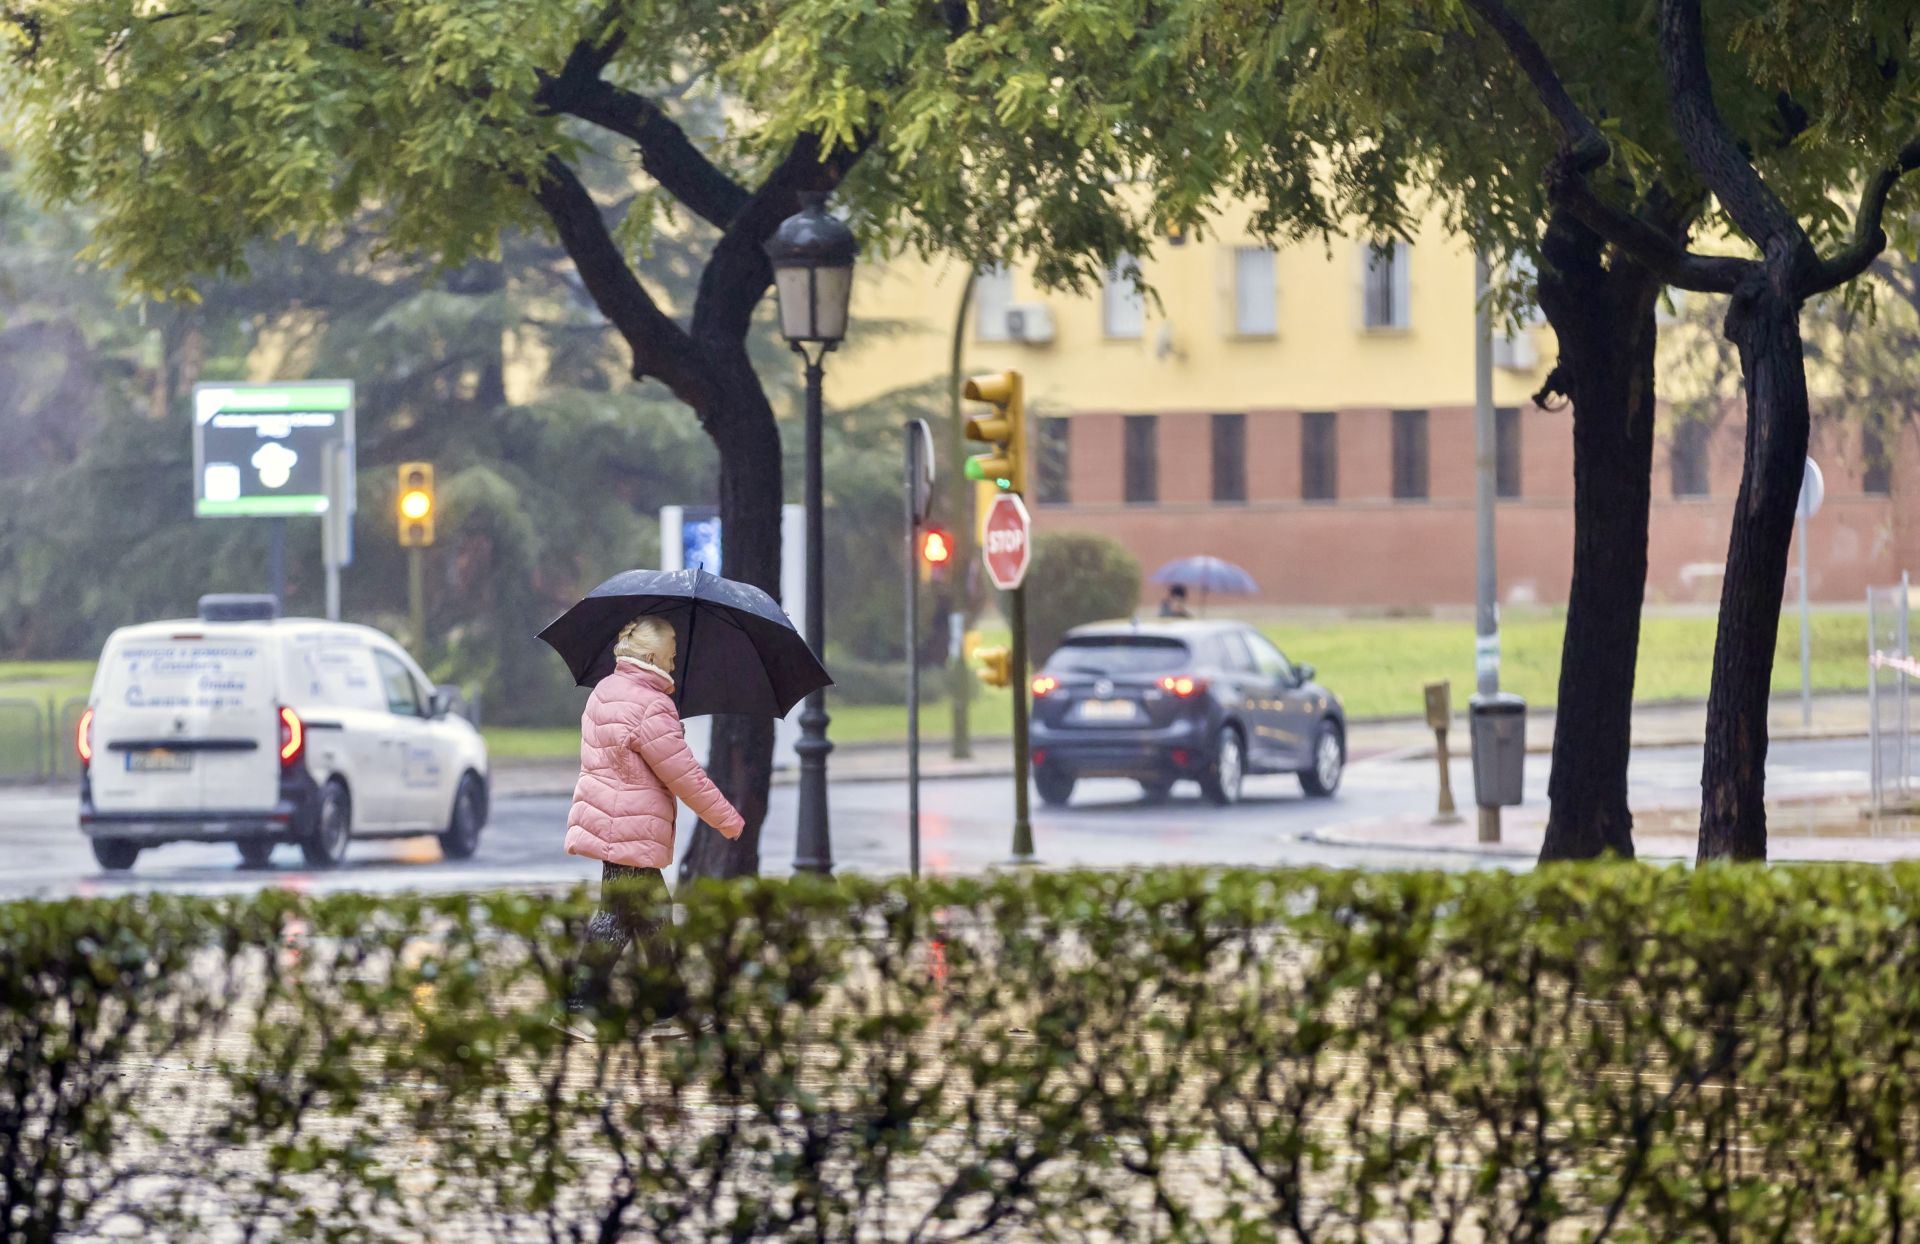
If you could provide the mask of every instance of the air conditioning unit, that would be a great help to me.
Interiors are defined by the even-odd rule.
[[[1054,327],[1050,310],[1042,303],[1014,304],[1006,312],[1006,328],[1009,339],[1029,344],[1046,344],[1054,339]]]
[[[1492,357],[1494,365],[1500,368],[1521,371],[1533,371],[1538,364],[1538,352],[1531,332],[1523,330],[1514,335],[1498,334],[1492,338]]]

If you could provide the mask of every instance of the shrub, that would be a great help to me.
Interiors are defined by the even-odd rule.
[[[690,891],[669,940],[690,1004],[679,1041],[652,1040],[646,1027],[676,987],[665,966],[636,964],[617,981],[598,1045],[574,1045],[552,1027],[590,908],[582,894],[79,901],[0,907],[8,993],[0,1013],[0,1210],[10,1239],[113,1230],[116,1217],[165,1239],[242,1223],[259,1238],[956,1239],[965,1237],[1304,1240],[1503,1238],[1728,1239],[1896,1239],[1919,1207],[1920,1117],[1920,868],[1655,870],[1625,865],[1542,870],[1529,876],[1283,872],[1044,874],[928,885],[759,881]],[[85,1077],[58,1093],[77,1050]]]
[[[1035,537],[1028,575],[1027,621],[1033,661],[1042,663],[1054,650],[1068,629],[1084,623],[1127,617],[1139,606],[1142,572],[1136,560],[1115,540],[1092,532],[1042,532]]]

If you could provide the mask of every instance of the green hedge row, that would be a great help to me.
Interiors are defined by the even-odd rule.
[[[1716,868],[1692,872],[1609,865],[1519,876],[1278,872],[1039,875],[931,885],[752,883],[689,892],[673,936],[678,973],[636,966],[619,978],[603,1044],[573,1044],[552,1028],[590,906],[583,897],[132,899],[0,906],[0,1205],[7,1238],[35,1240],[127,1230],[157,1239],[245,1230],[255,1239],[615,1239],[1746,1240],[1888,1241],[1912,1236],[1920,1198],[1920,870]],[[680,987],[694,999],[677,1041],[647,1028],[658,1002]]]

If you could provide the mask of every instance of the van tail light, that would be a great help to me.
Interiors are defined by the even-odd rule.
[[[1207,680],[1190,676],[1167,676],[1160,679],[1158,684],[1162,690],[1178,698],[1187,699],[1204,692],[1207,687]]]
[[[1037,698],[1044,698],[1058,688],[1059,682],[1057,678],[1050,675],[1042,674],[1032,679],[1031,688],[1033,695]]]
[[[280,739],[279,755],[283,768],[295,765],[302,758],[305,742],[305,727],[297,712],[290,707],[282,707],[279,711]]]
[[[94,753],[91,732],[94,716],[94,709],[90,707],[83,712],[78,721],[75,737],[75,746],[79,761],[83,768],[89,767]]]

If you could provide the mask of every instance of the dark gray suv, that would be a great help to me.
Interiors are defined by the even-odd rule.
[[[1237,801],[1246,774],[1295,772],[1308,796],[1327,797],[1337,790],[1346,762],[1344,712],[1336,696],[1315,682],[1313,666],[1292,664],[1263,634],[1243,623],[1218,621],[1097,624],[1073,629],[1034,678],[1031,743],[1036,789],[1046,805],[1065,805],[1080,777],[1109,776],[1136,779],[1150,798],[1164,798],[1177,780],[1196,779],[1208,800],[1223,805]]]

